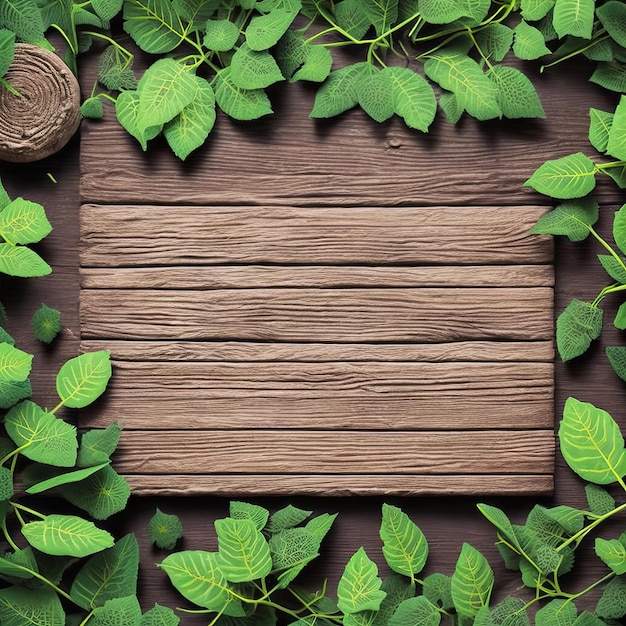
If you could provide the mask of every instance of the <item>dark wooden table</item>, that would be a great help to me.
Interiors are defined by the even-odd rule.
[[[335,190],[368,165],[359,161],[359,146],[370,138],[388,140],[397,176],[413,176],[425,191],[427,204],[453,197],[470,206],[499,203],[504,197],[507,205],[546,204],[546,200],[522,188],[522,183],[543,160],[581,150],[592,154],[586,141],[588,107],[611,109],[616,101],[585,81],[585,73],[572,66],[570,80],[545,75],[539,82],[548,120],[529,123],[499,122],[477,125],[467,120],[457,130],[440,121],[430,136],[422,140],[428,155],[428,168],[402,162],[402,133],[394,123],[378,126],[354,111],[347,119],[332,121],[315,135],[316,151],[325,140],[353,134],[349,142],[330,142],[322,163],[338,172],[337,180],[320,179],[315,183]],[[108,126],[83,122],[83,150],[77,137],[59,154],[34,165],[0,165],[0,177],[11,196],[21,195],[45,205],[54,230],[39,249],[55,271],[43,279],[2,279],[0,297],[10,315],[9,330],[16,337],[18,347],[37,353],[32,377],[36,399],[45,405],[53,395],[55,367],[78,352],[80,343],[79,298],[79,250],[80,170],[95,171],[100,150],[107,149]],[[483,551],[497,568],[496,594],[516,591],[519,581],[502,567],[495,547],[495,531],[474,508],[477,502],[486,501],[504,508],[514,520],[521,520],[534,503],[584,505],[582,485],[557,454],[554,494],[537,498],[496,496],[352,497],[252,496],[251,500],[273,509],[288,503],[321,512],[340,512],[319,561],[308,576],[312,584],[327,576],[334,584],[351,554],[362,544],[373,559],[383,564],[378,535],[381,503],[388,502],[401,506],[425,532],[431,546],[428,571],[452,572],[462,542],[466,541]],[[215,548],[212,520],[226,513],[229,496],[133,496],[126,512],[109,521],[117,534],[136,531],[142,551],[141,600],[145,609],[157,601],[174,607],[181,602],[161,571],[153,566],[165,556],[148,545],[146,526],[156,507],[181,515],[185,531],[184,548]],[[624,385],[613,373],[603,354],[604,345],[619,344],[622,338],[607,324],[603,337],[586,357],[570,364],[555,363],[555,414],[558,421],[566,397],[573,396],[608,410],[624,426]],[[571,298],[592,299],[606,279],[594,256],[600,251],[590,242],[576,245],[557,240],[555,308],[560,312]],[[249,140],[256,153],[242,151],[241,159],[261,159],[268,142],[302,139],[294,133],[304,112],[285,100],[278,100],[278,114],[287,118],[283,131],[270,120]],[[63,337],[50,348],[34,345],[27,326],[18,322],[29,317],[42,301],[63,311]],[[156,193],[150,177],[160,178],[172,157],[157,145],[149,155],[137,157],[142,173],[129,193],[129,201]],[[601,230],[610,231],[612,213],[623,203],[619,193],[607,180],[600,183]],[[83,181],[83,198],[88,187],[90,200],[106,187],[124,191],[124,178],[111,173]],[[193,156],[187,165],[175,165],[191,180],[179,201],[193,201],[195,175]],[[576,588],[599,577],[603,568],[594,560],[571,584]],[[212,173],[229,188],[240,180],[232,163],[224,164],[224,170]],[[384,180],[372,180],[370,204],[375,205],[385,193]],[[263,194],[261,175],[249,178],[250,194]],[[182,623],[191,625],[206,623],[202,618],[185,616]],[[617,304],[611,302],[606,307],[608,321]],[[236,133],[250,132],[235,124]],[[51,173],[58,182],[54,184],[46,174]],[[306,154],[307,145],[297,147]]]

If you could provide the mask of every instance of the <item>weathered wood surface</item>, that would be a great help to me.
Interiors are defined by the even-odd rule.
[[[504,493],[545,493],[553,487],[553,248],[551,239],[528,234],[545,207],[406,207],[164,206],[117,204],[113,193],[107,205],[85,204],[81,209],[81,333],[83,349],[110,349],[115,363],[115,377],[105,401],[89,413],[90,426],[105,426],[115,415],[125,428],[117,467],[127,475],[136,493],[151,494],[178,484],[187,493],[285,494],[353,494]]]

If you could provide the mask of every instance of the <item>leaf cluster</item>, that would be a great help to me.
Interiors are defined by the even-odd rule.
[[[398,507],[383,503],[380,535],[383,560],[390,573],[382,578],[377,565],[361,546],[349,559],[338,582],[335,597],[328,591],[326,582],[315,592],[304,591],[295,580],[302,570],[319,556],[321,542],[333,523],[335,515],[311,517],[312,513],[290,505],[273,513],[258,505],[232,501],[228,517],[214,521],[218,551],[186,550],[170,554],[159,564],[177,590],[195,607],[180,612],[206,613],[209,625],[275,625],[281,614],[283,622],[295,626],[330,625],[361,626],[451,625],[458,626],[531,626],[531,606],[536,626],[600,626],[616,624],[626,616],[626,531],[614,539],[598,535],[600,525],[626,510],[626,502],[619,504],[609,489],[614,486],[626,491],[626,449],[620,428],[610,414],[592,405],[569,397],[557,432],[563,457],[572,470],[585,481],[587,508],[533,506],[523,524],[513,523],[501,509],[483,502],[477,508],[498,532],[496,545],[506,567],[519,573],[526,597],[509,595],[495,602],[492,598],[496,585],[493,569],[483,554],[468,543],[463,543],[452,573],[434,572],[424,576],[430,549],[423,531]],[[576,550],[593,535],[595,553],[607,569],[601,577],[580,591],[566,591],[567,576],[576,566]],[[592,590],[600,590],[594,610],[579,610],[576,603]]]
[[[146,150],[148,142],[161,134],[181,160],[204,143],[215,125],[217,109],[236,120],[253,120],[272,113],[271,90],[276,83],[304,81],[316,87],[311,118],[335,117],[357,106],[378,123],[399,115],[409,128],[427,132],[440,108],[449,122],[456,123],[465,114],[478,119],[544,117],[544,111],[532,81],[516,65],[521,61],[543,60],[546,68],[578,54],[596,64],[591,80],[607,89],[623,92],[626,85],[626,6],[616,0],[285,0],[17,0],[0,4],[0,77],[10,64],[15,40],[46,44],[47,29],[58,29],[66,39],[71,63],[79,52],[89,50],[95,38],[109,42],[100,59],[97,82],[82,107],[84,117],[99,118],[104,114],[103,99],[114,102],[118,121]],[[118,23],[141,51],[155,58],[138,81],[133,68],[134,53],[119,43]],[[357,50],[347,65],[333,52],[346,46]]]
[[[541,193],[564,201],[539,219],[531,231],[537,234],[563,235],[573,242],[583,241],[591,235],[604,250],[597,257],[610,282],[601,289],[593,301],[574,300],[558,315],[556,331],[557,348],[562,359],[568,361],[583,354],[601,334],[604,315],[600,303],[611,294],[618,294],[626,290],[626,204],[613,214],[612,242],[600,236],[594,227],[599,217],[599,206],[592,196],[599,176],[607,175],[622,189],[626,188],[626,98],[622,96],[613,113],[590,108],[589,140],[597,152],[596,161],[581,152],[545,162],[533,173],[526,184]],[[619,377],[626,380],[626,347],[609,345],[606,350],[607,357]],[[621,304],[613,323],[620,330],[626,329],[626,304]]]
[[[179,619],[171,610],[157,605],[143,615],[136,596],[139,559],[137,539],[131,534],[116,542],[112,534],[91,520],[105,520],[125,507],[130,494],[129,484],[111,466],[111,458],[118,444],[121,429],[118,423],[101,430],[89,430],[79,433],[75,426],[57,415],[62,408],[81,409],[90,405],[105,391],[112,372],[110,356],[107,351],[87,353],[66,361],[56,374],[57,405],[51,409],[45,409],[30,399],[32,392],[30,376],[34,356],[17,348],[14,339],[4,328],[6,313],[0,305],[0,408],[3,412],[0,433],[0,623],[17,626],[61,626],[86,623],[119,626],[178,625]],[[45,263],[25,245],[41,240],[51,229],[42,206],[22,199],[11,201],[0,184],[0,233],[6,246],[19,247],[33,255],[13,257],[12,266],[1,267],[4,272],[19,276],[42,275],[35,269]],[[42,304],[31,320],[35,336],[43,342],[51,341],[60,328],[60,312]],[[55,504],[61,502],[60,513],[41,512],[42,502],[32,496],[56,494]]]

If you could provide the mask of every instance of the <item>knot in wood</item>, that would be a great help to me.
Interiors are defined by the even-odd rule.
[[[14,59],[4,78],[19,95],[13,93],[4,86],[0,86],[0,159],[12,162],[27,162],[39,160],[52,155],[63,147],[78,129],[80,122],[80,90],[77,80],[69,68],[56,54],[38,46],[27,44],[16,44]]]

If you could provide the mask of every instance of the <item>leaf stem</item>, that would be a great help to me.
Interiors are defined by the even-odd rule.
[[[558,552],[574,542],[577,547],[587,534],[596,527],[614,515],[623,511],[626,510],[626,501],[625,503],[600,516],[582,529],[563,542],[563,543],[556,547],[556,551]],[[626,491],[626,486],[621,478],[618,481]]]

